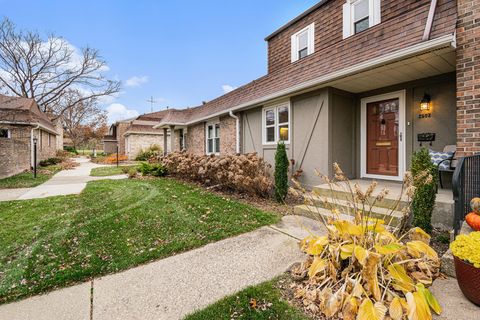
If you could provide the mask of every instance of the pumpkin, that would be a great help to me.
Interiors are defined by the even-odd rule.
[[[465,219],[467,223],[472,229],[476,231],[480,231],[480,215],[479,215],[474,212],[470,212],[466,217]]]
[[[480,198],[476,197],[471,200],[470,204],[472,211],[478,214],[480,214]]]

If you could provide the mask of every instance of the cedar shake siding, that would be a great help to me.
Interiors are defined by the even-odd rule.
[[[471,155],[480,152],[480,2],[477,0],[458,0],[457,53],[457,144],[459,155]]]

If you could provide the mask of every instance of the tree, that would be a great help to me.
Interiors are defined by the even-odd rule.
[[[106,133],[108,129],[107,124],[107,112],[99,107],[96,98],[91,98],[75,103],[73,102],[78,101],[81,94],[76,91],[68,91],[64,97],[68,104],[72,104],[72,106],[64,111],[62,116],[62,120],[65,132],[72,141],[75,148],[81,145],[90,144],[96,144]]]
[[[287,196],[289,184],[288,186],[288,177],[289,161],[287,156],[285,144],[281,142],[277,144],[277,149],[275,155],[275,170],[274,174],[275,182],[275,197],[278,202],[283,202]]]
[[[98,50],[88,47],[78,50],[63,38],[51,35],[45,40],[36,32],[28,32],[16,31],[14,24],[6,17],[0,24],[0,84],[4,93],[11,95],[34,99],[43,111],[57,116],[62,114],[70,108],[86,101],[116,94],[120,89],[120,82],[106,79],[101,73],[108,70],[106,63],[100,56]],[[73,100],[68,98],[68,93],[72,90],[82,93]]]

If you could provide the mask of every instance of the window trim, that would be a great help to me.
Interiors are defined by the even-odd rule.
[[[315,23],[311,23],[311,24],[300,30],[291,36],[291,61],[292,63],[305,58],[314,53],[315,35]],[[299,37],[303,32],[307,32],[307,55],[301,59],[299,56]]]
[[[275,104],[276,105],[267,106],[262,109],[262,145],[276,145],[280,142],[279,137],[279,129],[280,125],[288,125],[288,140],[283,141],[286,145],[290,144],[291,140],[292,125],[292,121],[291,104],[289,100],[287,102]],[[287,107],[288,111],[288,122],[283,123],[279,123],[278,110],[283,107]],[[266,112],[274,109],[274,121],[275,121],[274,125],[266,125]],[[270,127],[274,127],[275,137],[273,142],[266,141],[267,136],[266,133],[266,129]]]
[[[0,137],[0,139],[11,139],[11,129],[1,128],[0,129],[2,130],[6,130],[7,132],[7,137]]]
[[[220,147],[221,140],[220,142],[221,135],[220,128],[220,123],[219,119],[214,121],[210,121],[206,123],[205,128],[205,151],[206,155],[220,155],[220,150],[216,150],[215,143],[215,139],[219,138],[219,149]],[[213,148],[213,152],[209,152],[208,145],[208,143],[209,139],[214,139],[213,140],[213,144],[212,146]],[[213,130],[214,138],[209,138],[208,133],[209,133],[209,127],[213,125]],[[219,128],[219,134],[217,138],[215,128],[218,124]]]
[[[363,0],[346,0],[343,6],[343,12],[342,16],[343,22],[343,39],[353,36],[369,29],[380,23],[381,23],[381,0],[367,0],[369,8],[368,12],[368,16],[369,26],[368,28],[358,33],[355,33],[355,23],[354,18],[355,8],[355,4]]]

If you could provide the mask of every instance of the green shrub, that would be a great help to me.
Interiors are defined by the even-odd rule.
[[[437,182],[437,167],[432,163],[429,152],[426,148],[422,148],[413,154],[411,166],[411,171],[414,181],[414,186],[416,187],[416,191],[412,201],[413,225],[419,227],[428,232],[432,230],[431,220],[436,198]]]
[[[162,149],[159,145],[153,144],[155,145],[151,145],[149,148],[145,150],[141,150],[137,155],[135,159],[137,161],[148,161],[150,158],[155,157],[161,155],[162,151]]]
[[[129,178],[133,178],[137,176],[138,169],[136,168],[138,167],[125,167],[128,169],[126,173],[127,173]]]
[[[274,174],[275,182],[275,197],[278,202],[283,202],[287,196],[289,184],[288,183],[288,177],[289,161],[287,156],[285,144],[281,142],[277,144],[277,149],[275,155],[275,170]]]
[[[78,155],[78,152],[74,147],[70,146],[64,146],[63,148],[64,150],[75,154]]]
[[[58,164],[62,162],[62,159],[55,157],[51,158],[49,158],[45,160],[43,160],[39,162],[40,166],[44,167],[52,165],[54,165]]]
[[[151,164],[149,163],[141,163],[141,164],[138,169],[144,176],[149,175],[159,177],[164,176],[168,173],[166,169],[162,164],[158,163]]]

